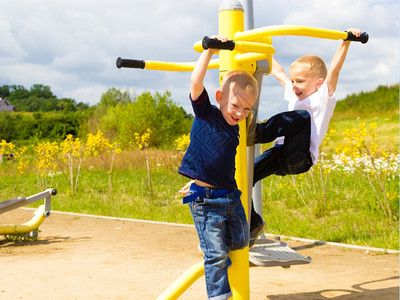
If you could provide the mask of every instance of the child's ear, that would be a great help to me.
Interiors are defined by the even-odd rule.
[[[223,95],[222,91],[218,90],[217,89],[215,96],[216,99],[219,104],[221,103]]]
[[[319,78],[316,83],[316,88],[319,89],[323,84],[325,80],[323,78]]]

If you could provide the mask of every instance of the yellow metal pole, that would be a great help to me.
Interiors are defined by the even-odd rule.
[[[177,299],[181,295],[199,278],[204,275],[204,262],[200,262],[190,268],[186,271],[172,284],[158,297],[157,296],[156,300],[173,300]]]
[[[249,250],[247,246],[245,249],[230,252],[230,257],[232,261],[232,265],[228,271],[230,284],[234,300],[246,300],[250,298],[249,285]],[[233,39],[236,32],[244,30],[244,10],[240,3],[230,2],[234,5],[224,3],[220,6],[219,13],[219,34],[226,36],[230,39]],[[240,136],[239,145],[237,149],[236,162],[236,173],[235,177],[237,182],[238,187],[242,192],[241,201],[248,216],[247,176],[246,145],[246,125],[245,120],[239,123],[239,132]],[[220,80],[222,80],[224,74],[231,69],[238,69],[239,67],[236,63],[234,58],[238,51],[220,51],[219,55],[220,69]],[[240,69],[246,68],[251,70],[252,66],[241,65]]]

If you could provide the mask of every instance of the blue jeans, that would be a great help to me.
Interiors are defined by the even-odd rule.
[[[313,164],[311,156],[309,151],[310,147],[311,129],[311,119],[309,113],[304,110],[296,110],[280,113],[275,115],[266,122],[257,124],[255,143],[266,143],[271,142],[281,135],[285,137],[283,145],[276,145],[255,158],[254,169],[253,185],[260,180],[273,174],[284,176],[290,174],[298,174],[306,172],[310,169]],[[262,224],[262,218],[255,211],[252,204],[251,215],[250,230]]]
[[[228,278],[228,268],[232,263],[228,256],[229,251],[241,249],[247,246],[249,241],[249,229],[244,209],[240,199],[241,192],[236,190],[219,198],[208,198],[201,195],[189,204],[199,239],[201,248],[204,254],[204,264],[205,278],[208,298],[216,300],[223,299],[227,299],[232,296]],[[190,190],[188,194],[193,193]]]

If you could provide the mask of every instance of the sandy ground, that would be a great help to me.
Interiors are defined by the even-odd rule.
[[[159,224],[126,220],[105,219],[96,217],[71,215],[55,212],[41,224],[38,240],[25,242],[7,242],[0,237],[0,299],[155,299],[176,279],[187,269],[202,260],[202,255],[197,249],[197,237],[194,227]],[[348,249],[328,245],[309,247],[304,242],[286,241],[303,256],[312,256],[311,264],[293,266],[288,269],[277,267],[250,267],[250,291],[251,299],[308,299],[381,299],[390,300],[399,299],[399,256],[395,254],[378,254],[371,251]],[[20,223],[30,220],[32,214],[32,210],[19,209],[0,215],[0,225]],[[206,299],[204,277],[200,277],[179,299]]]

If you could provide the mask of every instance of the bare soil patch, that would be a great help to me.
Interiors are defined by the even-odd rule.
[[[202,260],[202,254],[197,248],[198,241],[194,226],[181,226],[74,215],[53,212],[41,226],[38,240],[22,242],[7,242],[0,237],[0,299],[154,299],[160,294],[187,269]],[[287,243],[305,257],[312,256],[311,264],[293,266],[288,269],[277,267],[250,267],[250,288],[251,299],[309,300],[314,299],[376,299],[395,300],[399,299],[399,256],[394,254],[378,254],[371,251],[348,249],[329,245],[313,246],[301,242],[288,240]],[[0,216],[0,225],[26,222],[32,217],[32,210],[18,209]],[[179,299],[206,299],[204,277],[202,277],[183,294]]]

